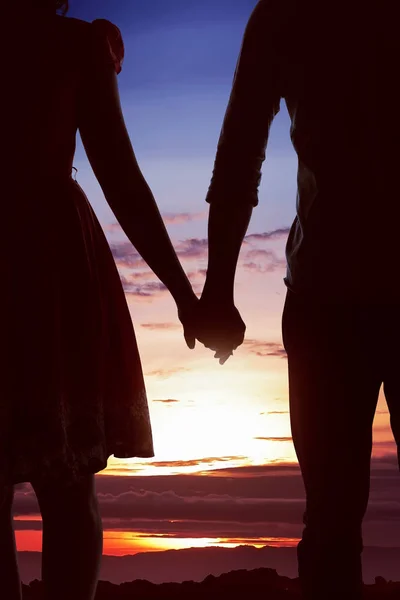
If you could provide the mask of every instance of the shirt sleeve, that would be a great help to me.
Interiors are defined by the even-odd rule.
[[[211,182],[206,199],[207,202],[248,203],[255,207],[258,203],[258,190],[261,180],[261,168],[264,161],[269,132],[273,119],[280,110],[280,72],[277,30],[278,26],[273,16],[273,6],[279,3],[279,0],[259,0],[248,22],[234,76],[232,89],[219,140]]]
[[[93,43],[92,48],[94,63],[100,67],[107,64],[113,65],[117,74],[121,73],[124,56],[124,45],[122,36],[118,27],[106,19],[96,19],[91,23],[93,38]]]

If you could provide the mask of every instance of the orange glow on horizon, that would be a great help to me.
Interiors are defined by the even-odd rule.
[[[37,552],[41,552],[42,548],[42,530],[16,530],[15,535],[17,550],[21,552],[24,551]]]
[[[196,538],[184,538],[166,537],[133,532],[109,531],[105,530],[103,536],[103,555],[121,556],[147,552],[159,552],[172,549],[176,550],[192,548],[206,548],[215,547],[234,548],[240,546],[252,546],[258,548],[265,546],[282,547],[292,547],[298,544],[298,538],[284,538],[264,537],[252,540],[247,539],[211,538],[202,537]],[[17,530],[15,534],[18,551],[42,552],[42,530]]]
[[[215,547],[234,548],[240,546],[252,546],[257,548],[261,548],[265,546],[282,547],[295,547],[300,540],[297,538],[287,538],[265,537],[259,538],[252,540],[247,539],[211,538],[202,537],[194,538],[186,538],[172,537],[160,535],[149,535],[132,532],[128,533],[117,531],[106,531],[104,534],[104,554],[121,556],[128,554],[134,554],[138,552],[155,552],[169,550],[177,550],[193,548],[206,548]]]

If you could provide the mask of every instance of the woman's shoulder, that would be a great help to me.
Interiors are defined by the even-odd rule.
[[[88,21],[73,17],[56,15],[57,24],[62,27],[71,31],[86,33],[88,36],[93,31],[101,33],[105,36],[114,36],[118,34],[121,35],[120,30],[117,25],[106,19],[99,18],[92,21]]]
[[[96,19],[90,22],[73,17],[57,16],[59,24],[66,29],[68,29],[78,37],[80,37],[88,46],[96,49],[97,54],[108,62],[113,64],[117,73],[121,72],[124,55],[124,45],[121,32],[117,25],[106,19]]]
[[[56,15],[56,22],[58,26],[71,31],[80,32],[89,32],[91,25],[91,23],[87,21],[73,17],[66,16]]]

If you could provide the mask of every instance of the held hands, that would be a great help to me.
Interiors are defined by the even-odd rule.
[[[218,359],[222,366],[238,347],[243,343],[246,327],[236,307],[230,302],[220,302],[218,298],[206,297],[203,295],[199,302],[197,312],[197,322],[196,337],[205,347],[215,351],[214,357]]]
[[[199,301],[196,297],[188,302],[178,305],[178,315],[183,325],[185,341],[190,349],[194,348],[196,339],[206,347],[215,352],[215,356],[222,366],[232,354],[234,350],[243,343],[246,327],[237,309],[232,302],[220,300],[219,294],[204,294]]]

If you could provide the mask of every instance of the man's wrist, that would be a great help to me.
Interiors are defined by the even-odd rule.
[[[232,286],[228,285],[223,285],[222,286],[220,282],[215,284],[207,282],[204,287],[203,292],[201,297],[203,302],[209,302],[215,304],[221,304],[225,305],[230,304],[234,305],[234,295]]]

